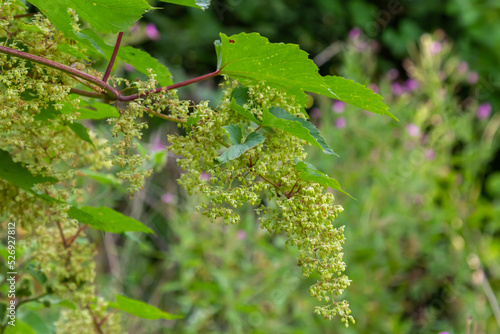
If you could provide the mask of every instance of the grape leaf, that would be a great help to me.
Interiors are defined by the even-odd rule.
[[[294,44],[270,43],[268,39],[257,33],[242,33],[228,37],[224,34],[220,34],[221,39],[215,43],[218,60],[218,67],[222,74],[244,81],[252,81],[256,82],[264,80],[268,85],[282,89],[296,96],[301,105],[305,105],[307,101],[306,91],[332,97],[357,106],[372,112],[387,115],[396,119],[391,113],[387,111],[387,106],[382,102],[380,97],[376,98],[373,92],[361,85],[345,79],[336,79],[339,77],[323,77],[318,73],[318,69],[307,53]],[[335,90],[339,90],[340,94]]]
[[[268,127],[280,129],[308,142],[309,143],[323,150],[324,153],[338,156],[328,145],[322,137],[318,129],[310,122],[302,118],[292,115],[282,108],[276,107],[271,107],[269,110],[263,109],[263,120],[262,125]]]
[[[88,23],[93,28],[102,33],[116,33],[120,31],[125,31],[135,23],[135,21],[139,20],[146,11],[152,8],[146,1],[142,0],[41,0],[30,0],[30,2],[41,10],[58,29],[64,32],[72,31],[70,18],[67,12],[68,8],[74,9],[79,16]]]
[[[120,295],[116,295],[116,303],[109,303],[108,306],[109,307],[118,309],[141,318],[152,320],[161,319],[165,319],[170,320],[183,318],[183,316],[178,315],[174,315],[163,311],[154,306],[148,304],[138,300],[128,298]]]
[[[343,190],[337,180],[331,178],[325,174],[318,170],[311,164],[303,161],[296,160],[296,168],[300,173],[300,178],[303,180],[312,181],[332,188],[341,192],[354,199],[350,194]]]
[[[203,10],[207,9],[210,5],[211,0],[161,0],[159,1],[180,5],[203,9]]]
[[[248,88],[240,86],[234,89],[231,96],[231,101],[230,108],[239,114],[243,117],[259,125],[261,122],[257,120],[255,116],[249,111],[242,106],[246,104],[249,98],[248,92]]]
[[[88,131],[86,127],[81,124],[75,122],[73,123],[69,123],[68,126],[77,136],[88,143],[89,143],[95,148],[93,149],[97,149],[93,143],[88,133]]]
[[[8,151],[0,150],[0,178],[9,182],[23,190],[32,194],[38,196],[51,202],[55,200],[44,194],[38,194],[32,189],[35,184],[44,183],[54,183],[58,182],[57,178],[40,176],[41,175],[34,176],[28,169],[18,162],[14,162]]]
[[[68,212],[68,216],[79,221],[81,223],[86,224],[96,229],[107,232],[116,233],[120,233],[134,231],[149,233],[153,233],[155,232],[136,220],[126,216],[108,207],[98,207],[100,208],[84,206],[79,209],[72,206]]]
[[[325,76],[324,80],[331,91],[335,92],[335,96],[327,90],[321,94],[334,98],[335,98],[347,103],[374,113],[388,116],[398,121],[398,120],[393,114],[388,111],[388,107],[382,101],[382,97],[364,86],[351,80],[336,76]]]
[[[235,159],[242,155],[245,152],[257,145],[265,141],[266,138],[257,132],[253,132],[249,134],[246,138],[242,144],[242,131],[240,127],[231,123],[230,125],[223,128],[227,131],[232,144],[217,160],[221,163],[225,163]]]

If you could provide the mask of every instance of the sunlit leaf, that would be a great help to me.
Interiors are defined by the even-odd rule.
[[[109,303],[108,307],[115,308],[136,316],[146,319],[152,320],[161,319],[165,319],[170,320],[183,318],[179,315],[174,315],[163,311],[153,306],[138,300],[128,298],[120,295],[116,295],[116,303]]]

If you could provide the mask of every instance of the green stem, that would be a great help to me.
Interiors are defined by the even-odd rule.
[[[120,94],[117,90],[103,81],[91,75],[73,68],[45,58],[7,47],[3,46],[0,46],[0,52],[3,53],[18,57],[48,66],[49,67],[60,70],[68,74],[71,74],[82,79],[93,83],[104,90],[106,93],[106,97],[111,100],[117,100]]]
[[[159,113],[149,108],[145,107],[146,112],[157,117],[170,121],[178,123],[187,123],[187,120],[180,119],[170,116]]]

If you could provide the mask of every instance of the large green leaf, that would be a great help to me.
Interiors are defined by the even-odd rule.
[[[90,144],[96,149],[96,148],[91,139],[88,133],[88,129],[86,127],[79,123],[73,122],[75,123],[69,123],[68,126],[78,137]]]
[[[8,152],[0,149],[0,178],[5,180],[24,190],[25,191],[50,201],[50,197],[44,194],[37,194],[33,189],[33,185],[41,183],[55,183],[59,181],[55,178],[51,177],[35,176],[25,167],[19,162],[14,162],[12,158]]]
[[[120,31],[125,31],[133,25],[135,21],[139,20],[145,12],[152,8],[145,0],[30,0],[30,2],[40,9],[59,30],[66,32],[70,28],[70,19],[66,9],[70,8],[74,9],[80,17],[88,23],[96,30],[103,33],[116,33]]]
[[[77,220],[81,223],[86,224],[94,228],[102,231],[114,233],[133,232],[133,231],[149,233],[155,233],[153,231],[135,219],[128,217],[108,207],[100,207],[98,208],[85,206],[79,209],[75,207],[71,207],[68,213],[70,217]]]
[[[242,155],[245,152],[257,145],[265,141],[265,137],[260,134],[256,132],[250,133],[242,143],[243,136],[242,135],[242,130],[239,126],[232,124],[228,126],[224,127],[224,128],[228,133],[230,140],[232,144],[217,160],[222,163],[226,163],[227,162],[235,159]]]
[[[300,173],[300,177],[302,180],[306,180],[315,182],[321,184],[325,186],[330,187],[343,193],[354,199],[352,196],[342,189],[338,181],[330,177],[318,170],[311,164],[303,161],[296,161],[296,168]]]
[[[116,302],[107,304],[109,307],[118,309],[126,312],[133,315],[146,319],[152,320],[161,319],[165,319],[170,320],[183,318],[179,315],[174,315],[163,311],[153,306],[138,300],[128,298],[120,295],[116,295]]]
[[[325,90],[322,94],[342,101],[377,114],[385,115],[397,120],[398,120],[393,114],[388,111],[388,107],[382,101],[382,97],[364,86],[351,80],[336,76],[325,76],[324,80],[331,91]],[[330,91],[336,92],[334,96]]]
[[[305,105],[307,101],[305,91],[320,94],[339,99],[347,103],[355,105],[372,112],[386,115],[396,118],[387,111],[387,106],[381,102],[381,98],[376,96],[373,92],[359,84],[355,84],[351,81],[334,77],[323,77],[318,73],[318,69],[307,53],[294,44],[270,43],[268,39],[256,33],[242,33],[228,37],[224,34],[220,34],[221,40],[215,42],[218,59],[218,67],[222,73],[242,81],[252,81],[256,82],[264,80],[268,85],[281,88],[296,96],[301,104]]]
[[[263,109],[263,120],[262,125],[268,127],[279,129],[287,132],[301,139],[305,140],[309,143],[323,150],[324,153],[328,154],[337,155],[328,145],[322,137],[318,129],[310,122],[302,118],[292,115],[282,108],[276,107],[271,107],[270,110]]]
[[[203,9],[203,10],[207,9],[210,5],[211,0],[161,0],[159,1],[180,5]]]
[[[257,124],[261,124],[252,113],[243,107],[244,104],[246,104],[249,98],[248,91],[247,87],[241,87],[241,86],[234,89],[231,96],[231,101],[230,108],[245,118]]]

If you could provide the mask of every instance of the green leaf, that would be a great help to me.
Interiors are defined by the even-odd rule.
[[[86,170],[81,170],[84,176],[85,176],[89,177],[98,182],[102,184],[107,185],[120,186],[123,182],[115,176],[111,174],[95,172],[90,170],[84,169]]]
[[[208,8],[210,5],[211,0],[159,0],[163,2],[169,3],[186,6],[190,7],[199,8],[204,10]]]
[[[233,124],[229,124],[228,126],[223,127],[226,131],[232,144],[235,145],[241,144],[241,140],[243,139],[243,135],[241,127]]]
[[[242,137],[242,132],[241,127],[231,124],[223,128],[228,132],[231,142],[233,145],[226,150],[217,160],[221,163],[225,163],[235,159],[242,155],[245,152],[259,144],[265,141],[266,138],[257,132],[253,132],[248,135],[243,143],[241,143]]]
[[[89,136],[87,128],[81,124],[75,122],[73,123],[69,123],[68,126],[78,137],[92,145],[95,150],[96,148]]]
[[[240,80],[258,82],[264,80],[268,85],[282,89],[296,96],[301,105],[307,105],[307,95],[303,92],[312,92],[341,100],[375,113],[387,115],[396,119],[391,113],[387,111],[387,106],[381,102],[382,98],[363,86],[346,79],[331,76],[323,77],[318,73],[318,69],[307,53],[294,44],[270,43],[268,39],[256,33],[242,33],[228,37],[224,34],[220,34],[221,40],[215,43],[218,60],[218,68],[221,69],[221,73]]]
[[[51,177],[35,176],[25,167],[20,162],[14,162],[8,151],[0,150],[0,178],[5,180],[24,190],[25,191],[49,201],[54,201],[50,197],[44,194],[38,194],[32,189],[35,184],[44,183],[55,183],[59,181],[55,178]]]
[[[27,270],[34,279],[41,284],[45,284],[47,282],[47,278],[44,273],[39,270],[33,263],[29,263],[27,266]]]
[[[30,0],[30,2],[41,10],[58,29],[64,32],[71,30],[70,19],[66,9],[70,8],[74,9],[78,15],[95,29],[100,32],[105,33],[116,33],[120,31],[125,31],[141,18],[144,13],[152,8],[146,1],[142,0],[45,0]]]
[[[153,58],[150,54],[144,51],[128,46],[125,47],[120,47],[117,54],[117,58],[132,66],[140,72],[148,76],[149,74],[148,69],[153,69],[156,75],[156,79],[161,86],[167,86],[172,85],[171,74],[167,68],[163,64],[159,63],[157,59]],[[114,46],[108,44],[103,41],[99,37],[95,32],[89,29],[84,29],[83,32],[97,41],[100,48],[101,48],[108,58],[112,56]]]
[[[4,334],[37,334],[37,332],[25,322],[20,320],[21,319],[16,318],[15,322],[15,326],[12,326],[8,325],[5,330]]]
[[[84,53],[80,52],[76,46],[75,44],[75,46],[67,44],[57,44],[57,50],[68,54],[82,60],[90,61],[90,60]]]
[[[111,118],[116,118],[120,117],[120,114],[116,107],[105,103],[96,102],[98,103],[92,103],[87,106],[81,107],[78,111],[80,114],[78,119],[93,119],[95,120]]]
[[[332,94],[324,90],[323,95],[329,96],[340,100],[347,103],[369,111],[374,113],[388,116],[398,121],[398,120],[393,114],[388,111],[388,107],[382,101],[382,97],[364,86],[351,80],[336,76],[327,76],[323,78],[331,91],[336,93]]]
[[[314,166],[306,162],[302,161],[296,161],[296,168],[300,173],[300,178],[303,180],[312,181],[332,188],[341,192],[354,199],[352,196],[342,189],[338,181],[317,170]]]
[[[131,231],[135,231],[149,233],[155,233],[153,231],[135,219],[128,217],[110,208],[104,207],[100,207],[98,208],[85,206],[79,209],[72,206],[68,212],[68,216],[79,221],[81,223],[89,225],[96,229],[107,232],[116,233],[121,233]]]
[[[263,108],[263,120],[262,125],[268,127],[276,128],[287,132],[301,139],[303,139],[315,146],[323,150],[324,153],[338,156],[328,145],[322,137],[318,129],[310,122],[302,118],[292,115],[282,108],[276,107],[271,107],[269,111]]]
[[[242,106],[246,104],[249,98],[248,92],[248,88],[244,87],[238,87],[233,90],[231,97],[231,101],[230,108],[239,114],[243,117],[259,125],[261,122],[257,120],[255,116],[249,111]]]
[[[163,311],[153,306],[138,300],[128,298],[120,295],[116,295],[116,303],[111,303],[107,306],[118,309],[141,318],[152,320],[161,319],[165,319],[170,320],[184,318],[179,315],[174,315]]]
[[[91,48],[88,50],[94,50],[99,54],[103,54],[102,51],[97,44],[97,42],[102,42],[102,39],[98,36],[90,37],[82,32],[75,32],[72,27],[70,17],[67,11],[71,6],[69,5],[71,1],[67,0],[30,0],[29,2],[39,9],[41,13],[45,15],[54,26],[68,37],[73,39],[81,43],[85,46]]]

